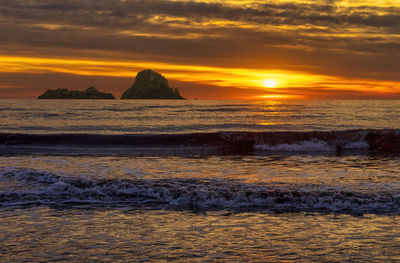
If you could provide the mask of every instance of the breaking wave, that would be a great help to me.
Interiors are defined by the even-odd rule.
[[[304,141],[296,143],[291,144],[283,143],[285,144],[272,145],[264,144],[255,146],[256,149],[266,151],[292,152],[331,152],[337,150],[337,145],[333,145],[321,140],[312,140],[310,141]],[[360,150],[369,148],[369,144],[364,141],[358,141],[356,142],[350,142],[341,146],[342,149],[347,150]]]
[[[119,205],[137,208],[161,208],[182,209],[231,209],[235,210],[250,209],[258,211],[285,212],[320,211],[325,212],[350,213],[400,213],[400,192],[375,192],[369,193],[353,191],[348,191],[320,185],[307,189],[294,185],[271,185],[247,184],[236,181],[227,180],[193,179],[134,180],[100,179],[77,177],[66,177],[44,172],[14,168],[2,171],[0,177],[2,184],[13,181],[25,184],[25,188],[11,188],[0,192],[0,206],[40,205],[80,205],[84,204],[113,205]]]
[[[111,135],[87,134],[0,134],[0,144],[1,148],[30,147],[56,147],[60,149],[70,147],[95,148],[109,148],[113,147],[133,150],[141,148],[150,148],[161,147],[165,150],[172,148],[186,148],[197,149],[214,147],[218,153],[231,154],[245,154],[257,152],[279,151],[290,152],[319,152],[336,151],[339,155],[344,151],[362,151],[377,155],[400,155],[400,130],[346,130],[344,131],[276,132],[227,132],[205,133],[171,134],[157,134]]]

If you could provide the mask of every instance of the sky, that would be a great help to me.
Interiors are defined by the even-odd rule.
[[[228,0],[61,0],[0,0],[0,98],[34,98],[48,89],[64,88],[80,90],[93,86],[102,91],[111,92],[118,97],[132,85],[137,72],[146,69],[152,69],[165,76],[173,88],[177,87],[186,98],[213,99],[335,99],[400,98],[400,0],[321,0],[317,1],[299,0],[276,1]]]

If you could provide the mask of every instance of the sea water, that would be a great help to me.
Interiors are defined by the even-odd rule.
[[[0,100],[0,131],[15,133],[76,133],[125,134],[129,133],[140,134],[186,133],[228,131],[301,131],[329,130],[400,128],[400,100],[373,100],[343,101],[337,100],[327,101],[242,101],[202,100],[137,100],[133,101],[119,100],[104,101],[90,100]]]
[[[382,154],[371,152],[366,135],[373,130],[400,129],[400,101],[224,101],[190,100],[178,101],[0,100],[0,107],[0,211],[0,262],[208,262],[305,262],[309,261],[336,262],[400,262],[400,159],[396,153]],[[253,151],[221,151],[220,141],[236,144],[243,138],[256,140]],[[340,154],[336,148],[338,142],[342,143]]]

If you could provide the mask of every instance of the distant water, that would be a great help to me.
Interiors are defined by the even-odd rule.
[[[400,101],[280,101],[276,102],[187,100],[183,101],[114,101],[0,100],[0,216],[0,262],[158,262],[162,261],[185,262],[346,262],[400,262],[400,157],[391,148],[390,154],[374,154],[367,138],[370,132],[400,129]],[[241,146],[249,141],[255,144],[252,150]]]
[[[0,132],[23,133],[80,133],[103,134],[140,134],[187,133],[228,131],[332,131],[330,130],[400,128],[400,100],[369,100],[297,101],[232,101],[210,100],[143,100],[135,101],[117,100],[113,101],[99,100],[0,100]]]

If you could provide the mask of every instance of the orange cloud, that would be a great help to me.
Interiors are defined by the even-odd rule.
[[[368,96],[372,94],[397,95],[400,91],[400,86],[398,82],[355,79],[290,71],[241,68],[234,68],[188,65],[172,64],[150,61],[134,61],[130,62],[124,61],[97,60],[81,59],[49,58],[10,56],[0,56],[0,72],[7,73],[61,73],[79,75],[117,77],[133,77],[137,71],[147,68],[154,69],[167,76],[168,79],[182,82],[187,84],[194,83],[211,86],[258,90],[261,95],[253,95],[249,94],[246,98],[282,98],[316,98],[321,97],[325,98],[331,95],[337,96],[340,90],[346,97],[350,91],[353,95]],[[265,87],[264,82],[268,79],[274,79],[277,83],[276,87]]]

